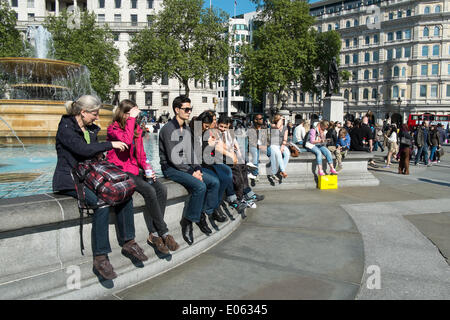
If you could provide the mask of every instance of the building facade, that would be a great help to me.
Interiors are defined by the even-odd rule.
[[[42,24],[48,15],[57,15],[64,10],[73,10],[76,6],[80,11],[87,10],[96,14],[99,25],[108,24],[114,35],[115,46],[120,50],[119,64],[120,68],[120,82],[114,89],[112,104],[118,104],[119,100],[128,99],[134,100],[142,110],[148,110],[149,115],[157,117],[168,113],[173,116],[172,105],[173,99],[184,92],[184,88],[178,80],[169,78],[163,75],[161,79],[156,82],[143,84],[137,81],[135,72],[129,66],[125,55],[129,48],[129,42],[132,37],[151,23],[154,17],[162,8],[162,0],[9,0],[10,6],[16,11],[18,20],[17,28],[24,32],[28,26],[34,26]],[[217,85],[204,81],[191,83],[190,97],[194,108],[193,115],[197,115],[207,109],[213,109],[217,107]]]

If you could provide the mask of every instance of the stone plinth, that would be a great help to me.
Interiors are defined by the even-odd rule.
[[[326,96],[323,100],[323,119],[326,120],[331,121],[335,121],[333,122],[339,121],[343,124],[344,112],[344,98],[340,95],[333,95],[331,96]]]

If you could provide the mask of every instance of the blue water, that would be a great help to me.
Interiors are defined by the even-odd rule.
[[[57,160],[56,152],[54,144],[42,145],[25,145],[25,151],[20,147],[4,147],[0,148],[0,176],[8,173],[13,174],[39,173],[39,176],[31,181],[23,181],[4,183],[0,183],[0,198],[12,198],[52,192],[52,179]],[[159,163],[158,145],[157,134],[149,134],[144,137],[144,148],[149,159],[158,177],[162,175]]]

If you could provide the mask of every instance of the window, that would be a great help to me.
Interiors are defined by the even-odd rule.
[[[350,21],[347,21],[346,24],[346,28],[350,28],[351,26],[351,25]]]
[[[450,64],[448,64],[448,75],[450,75]]]
[[[99,23],[105,22],[105,14],[98,14],[97,17],[97,19]]]
[[[12,0],[11,3],[11,7],[18,7],[18,0]]]
[[[423,76],[427,76],[428,74],[428,65],[421,65],[421,75]]]
[[[395,48],[396,54],[396,59],[401,59],[402,57],[402,48],[397,48],[396,50]]]
[[[359,25],[359,20],[357,19],[354,20],[354,25],[355,27]]]
[[[402,40],[402,31],[397,31],[396,34],[396,40]]]
[[[358,46],[358,38],[354,38],[353,41],[353,45],[354,47]]]
[[[349,64],[350,62],[350,57],[351,56],[347,55],[345,57],[345,64]]]
[[[423,37],[428,37],[429,35],[429,31],[428,27],[425,27],[423,30]]]
[[[435,8],[434,12],[436,13],[440,13],[441,11],[441,6],[439,5],[438,4]]]
[[[352,79],[354,80],[358,80],[358,73],[356,70],[352,72]]]
[[[131,17],[131,25],[133,26],[137,26],[138,24],[138,16],[136,14],[132,14]]]
[[[423,57],[427,57],[428,55],[428,46],[423,46],[422,49],[422,55]]]
[[[428,5],[426,8],[425,6],[424,13],[425,14],[429,14],[430,12],[430,8]]]
[[[438,86],[436,85],[431,85],[431,97],[437,97],[438,95]]]
[[[28,0],[27,3],[27,8],[34,8],[34,0]]]
[[[147,15],[147,25],[150,26],[153,24],[154,16],[152,15]]]
[[[162,106],[169,106],[169,92],[162,92],[161,94]]]
[[[358,63],[358,55],[359,54],[355,53],[353,55],[353,63],[356,64]]]
[[[378,93],[377,95],[377,90],[378,89],[374,88],[372,90],[372,99],[377,99]]]
[[[105,0],[98,0],[98,8],[105,8]]]
[[[335,23],[335,30],[339,30],[339,23]]]
[[[395,66],[394,69],[394,77],[399,77],[399,74],[400,70],[398,66]]]
[[[420,97],[427,97],[427,85],[420,85]]]
[[[392,60],[393,58],[393,49],[388,49],[387,52],[387,60]]]
[[[328,24],[328,31],[331,31],[332,29],[332,25],[330,24]]]
[[[394,16],[394,14],[395,13],[391,12],[389,14],[389,20],[392,20]]]
[[[153,92],[145,92],[145,105],[148,106],[152,106],[152,104]]]
[[[408,9],[406,12],[406,16],[409,17],[411,16],[411,9]]]
[[[402,11],[399,10],[397,13],[397,18],[402,18]]]
[[[377,50],[378,51],[374,51],[373,54],[373,61],[378,62],[379,60],[379,51]]]
[[[344,97],[347,101],[349,98],[349,91],[346,89],[344,93]]]
[[[370,74],[369,70],[365,70],[364,73],[364,80],[368,80],[370,75]]]
[[[153,7],[153,0],[147,0],[147,7],[148,9],[152,9]]]
[[[450,85],[447,85],[447,95],[446,93],[447,97],[450,97]]]
[[[406,68],[404,67],[403,66],[401,74],[403,78],[404,77],[406,76]]]
[[[440,36],[440,29],[437,25],[434,29],[434,36]]]
[[[411,30],[409,29],[407,30],[405,30],[405,39],[411,39]]]
[[[397,86],[393,86],[392,95],[393,93],[393,98],[398,98],[399,96],[399,87]]]
[[[166,72],[165,71],[162,75],[161,81],[161,85],[167,85],[169,84],[168,73]]]
[[[439,56],[440,49],[439,45],[434,45],[433,48],[433,56]]]
[[[116,32],[115,33],[114,31],[113,36],[114,41],[119,41],[119,37],[120,33]]]
[[[375,44],[379,43],[379,37],[376,33],[374,36],[374,42]]]
[[[346,39],[345,41],[346,45],[346,48],[350,47],[350,39]]]
[[[368,99],[369,97],[369,91],[366,87],[366,89],[364,89],[363,94],[363,99]]]
[[[370,54],[371,53],[367,52],[365,54],[365,60],[364,58],[365,62],[369,62],[370,60]]]
[[[35,14],[33,13],[28,13],[28,21],[34,21],[35,19]]]
[[[115,8],[121,8],[121,0],[115,0]]]
[[[388,35],[388,41],[393,41],[394,39],[393,33],[391,32],[389,32]]]
[[[378,79],[378,69],[373,69],[372,71],[372,75],[373,79]]]
[[[371,37],[367,36],[365,38],[365,44],[368,45],[370,44],[370,38]]]
[[[129,94],[129,100],[134,101],[132,102],[136,102],[136,91],[130,91],[128,92]]]
[[[131,5],[131,9],[137,9],[137,0],[132,0],[130,1]]]
[[[405,58],[410,58],[411,56],[411,47],[407,47],[403,48],[405,49]]]
[[[130,70],[129,73],[129,85],[135,85],[136,83],[136,74],[134,70]]]
[[[119,23],[121,22],[121,14],[114,14],[114,22]]]
[[[431,74],[434,75],[438,75],[439,65],[437,64],[432,64],[432,70]]]

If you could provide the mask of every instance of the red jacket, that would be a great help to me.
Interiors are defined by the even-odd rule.
[[[145,169],[147,157],[143,147],[142,130],[138,125],[137,130],[139,134],[138,138],[134,137],[135,122],[136,118],[129,117],[126,123],[125,130],[121,129],[118,123],[116,122],[107,127],[107,141],[122,141],[128,145],[128,149],[122,152],[116,148],[107,152],[107,160],[120,168],[124,171],[137,175],[139,174],[139,168]]]

